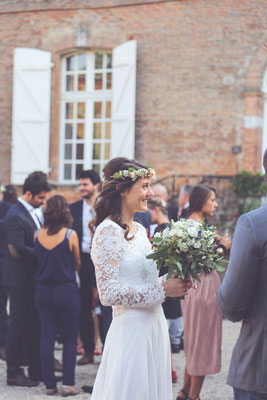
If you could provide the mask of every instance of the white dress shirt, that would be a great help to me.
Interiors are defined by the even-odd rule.
[[[85,199],[83,199],[83,222],[82,220],[83,226],[82,246],[82,252],[86,253],[90,253],[90,248],[92,239],[90,230],[88,225],[90,221],[94,218],[95,214],[94,209],[87,203]]]

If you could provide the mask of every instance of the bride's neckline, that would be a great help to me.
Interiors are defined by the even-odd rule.
[[[138,233],[139,229],[138,225],[140,225],[135,221],[133,221],[133,225],[135,229],[135,230],[133,233],[130,229],[129,233],[132,235],[136,235]],[[106,221],[110,221],[117,225],[120,228],[124,231],[126,230],[123,228],[117,223],[109,217],[108,217],[104,220]]]

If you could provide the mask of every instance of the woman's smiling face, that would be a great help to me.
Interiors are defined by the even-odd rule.
[[[139,178],[130,189],[125,191],[121,193],[122,199],[126,208],[132,213],[139,212],[146,212],[148,209],[147,205],[147,201],[149,197],[154,195],[152,190],[150,186],[150,178]]]

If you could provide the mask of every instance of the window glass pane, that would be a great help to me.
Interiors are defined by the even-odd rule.
[[[102,102],[95,102],[94,105],[94,118],[101,118],[102,116]]]
[[[69,160],[72,159],[72,144],[65,144],[64,158],[65,160]]]
[[[95,80],[94,89],[97,90],[102,90],[103,80],[103,75],[102,73],[98,73],[96,74],[95,75]]]
[[[77,126],[77,138],[80,139],[84,139],[84,124],[82,123],[78,123]]]
[[[106,139],[110,139],[111,135],[111,123],[109,122],[108,121],[105,125],[105,137]]]
[[[68,57],[67,60],[67,71],[73,71],[74,69],[74,56],[70,56],[72,57]]]
[[[86,68],[86,54],[79,54],[78,57],[78,70],[85,70]]]
[[[107,73],[107,81],[106,83],[107,87],[105,88],[110,89],[112,88],[112,75],[111,73]]]
[[[75,179],[78,180],[80,176],[83,169],[83,164],[77,164],[75,167]]]
[[[101,139],[101,123],[94,123],[93,128],[93,138],[96,139]]]
[[[65,129],[65,139],[72,139],[73,137],[73,124],[67,123],[66,122]]]
[[[73,91],[74,89],[74,76],[72,75],[67,75],[66,78],[66,90],[69,91]]]
[[[78,103],[77,118],[84,118],[85,116],[85,103]]]
[[[100,164],[93,164],[92,169],[98,173],[100,176]]]
[[[104,156],[105,160],[109,160],[110,156],[110,143],[105,143],[104,152]]]
[[[112,68],[112,55],[113,54],[109,53],[107,55],[107,68]]]
[[[103,67],[103,53],[95,53],[95,69],[102,69]]]
[[[66,103],[66,119],[73,119],[73,103]]]
[[[93,146],[93,159],[96,160],[100,160],[101,158],[101,144],[99,143],[94,143]]]
[[[77,144],[76,145],[76,159],[83,160],[84,156],[84,145],[80,143],[79,143]]]
[[[64,179],[71,179],[71,165],[69,164],[65,164],[64,167]]]
[[[86,87],[86,79],[85,75],[78,75],[78,91],[85,91]]]
[[[111,102],[106,102],[106,118],[111,118]]]

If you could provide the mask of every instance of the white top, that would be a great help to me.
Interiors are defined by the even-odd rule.
[[[105,306],[113,306],[113,316],[119,315],[125,307],[144,308],[161,304],[165,298],[165,294],[164,289],[161,283],[164,278],[159,278],[156,263],[152,260],[146,259],[146,255],[152,252],[151,245],[147,237],[146,231],[144,227],[136,222],[134,222],[138,229],[132,240],[126,240],[124,237],[125,231],[117,224],[109,219],[105,219],[97,228],[93,238],[92,249],[91,254],[95,267],[98,290],[101,302]]]
[[[83,199],[83,208],[82,219],[83,229],[82,242],[81,246],[82,248],[82,252],[86,253],[90,253],[90,248],[92,239],[90,230],[88,225],[91,220],[93,219],[95,214],[93,208],[87,203],[85,199]]]

